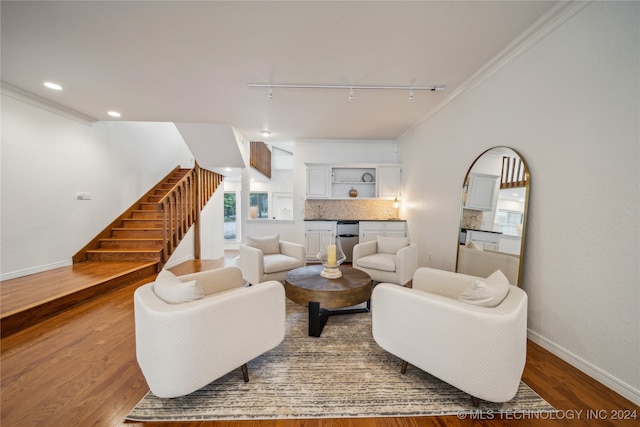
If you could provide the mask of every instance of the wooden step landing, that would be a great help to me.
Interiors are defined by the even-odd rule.
[[[62,312],[76,305],[146,277],[151,281],[157,273],[158,262],[110,262],[88,261],[69,266],[0,282],[0,322],[1,336],[4,337],[19,331]]]

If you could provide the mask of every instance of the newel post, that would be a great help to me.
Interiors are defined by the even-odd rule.
[[[195,191],[192,195],[192,204],[195,208],[194,229],[194,259],[201,259],[200,223],[202,198],[202,172],[197,162],[194,162],[194,167]]]

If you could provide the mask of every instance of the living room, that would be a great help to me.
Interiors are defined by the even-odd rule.
[[[379,141],[371,138],[301,141],[294,154],[294,221],[274,226],[273,222],[243,221],[245,236],[278,233],[293,241],[303,242],[304,162],[346,162],[365,161],[401,164],[403,173],[401,217],[407,221],[409,237],[418,245],[418,265],[451,271],[455,269],[459,234],[462,185],[468,169],[479,155],[491,147],[506,146],[518,151],[530,169],[531,181],[521,287],[529,296],[528,338],[632,402],[640,403],[640,278],[637,264],[640,257],[639,205],[640,162],[638,136],[639,57],[639,11],[638,2],[589,2],[572,9],[482,70],[453,93],[438,93],[436,105],[396,137]],[[68,264],[72,254],[141,193],[145,192],[177,164],[191,165],[194,158],[172,122],[116,121],[99,121],[88,126],[71,113],[34,103],[5,85],[3,76],[2,114],[2,280]],[[220,258],[224,254],[222,194],[216,194],[212,200],[203,258]],[[338,149],[344,142],[352,147],[353,158],[345,158]],[[91,191],[91,201],[75,200],[75,191]],[[291,96],[274,89],[274,98]],[[3,51],[6,15],[3,2]],[[382,150],[379,158],[371,148]],[[3,75],[7,60],[3,52]]]

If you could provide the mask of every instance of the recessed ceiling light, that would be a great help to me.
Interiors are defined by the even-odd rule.
[[[50,89],[59,91],[62,90],[62,86],[58,84],[51,82],[46,82],[45,81],[44,86]]]
[[[119,112],[113,111],[109,111],[108,114],[109,116],[118,118],[122,116],[121,115]]]
[[[264,137],[268,137],[271,133],[271,132],[267,130],[263,130],[261,133],[262,136]]]

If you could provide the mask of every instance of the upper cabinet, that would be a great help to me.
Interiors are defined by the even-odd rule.
[[[466,197],[466,202],[464,207],[470,209],[474,209],[486,211],[493,211],[497,198],[497,193],[499,182],[499,176],[480,174],[470,174],[469,176],[468,189]]]
[[[333,165],[307,164],[307,199],[373,199],[378,198],[393,199],[399,195],[401,183],[401,167],[397,165]]]
[[[402,171],[400,165],[392,165],[386,166],[377,166],[378,188],[378,198],[393,199],[399,196],[401,189],[401,182],[402,178],[401,173]]]
[[[330,168],[326,166],[307,166],[307,198],[316,199],[328,198],[331,196],[330,181]]]

